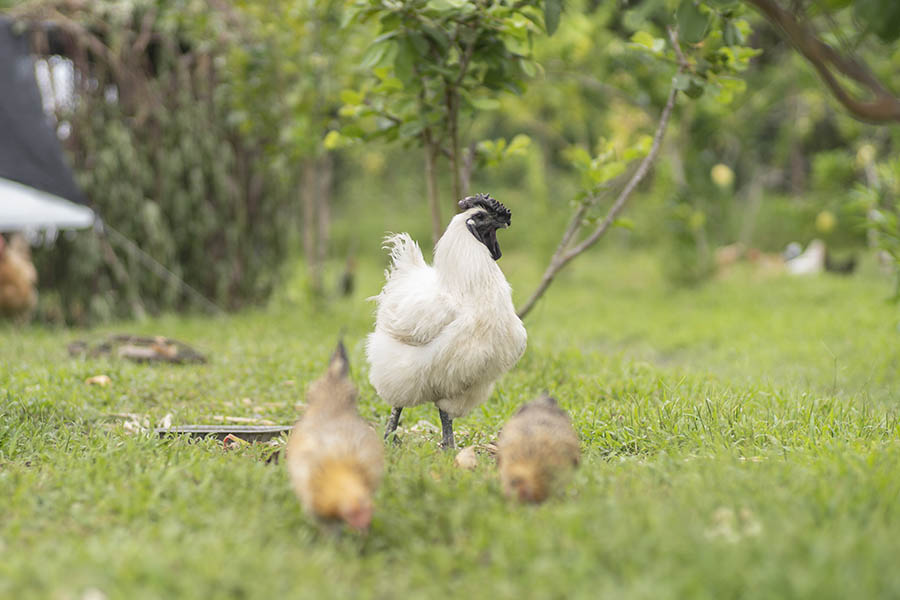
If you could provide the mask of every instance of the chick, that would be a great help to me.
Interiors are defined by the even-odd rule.
[[[375,430],[358,415],[356,409],[357,390],[349,378],[349,364],[343,344],[339,343],[331,359],[326,374],[311,384],[308,393],[308,406],[305,414],[296,424],[289,438],[285,453],[287,467],[295,492],[307,512],[326,521],[342,521],[357,530],[366,530],[370,525],[374,509],[373,496],[382,476],[384,459],[383,443]]]
[[[543,502],[557,485],[561,484],[580,461],[580,443],[567,413],[559,407],[555,399],[545,394],[538,399],[521,407],[502,429],[498,442],[497,458],[503,490],[506,495],[523,502]]]
[[[26,321],[37,303],[37,293],[36,288],[37,274],[31,259],[27,241],[20,235],[16,234],[12,236],[8,244],[5,243],[2,235],[0,235],[0,318],[5,317]]]

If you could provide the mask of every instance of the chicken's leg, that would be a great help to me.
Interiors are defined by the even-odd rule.
[[[452,426],[453,421],[444,410],[438,409],[442,427],[442,441],[441,446],[444,451],[453,450],[455,446],[454,436]]]
[[[399,425],[402,407],[393,407],[385,430],[384,439],[387,440],[395,431]],[[397,440],[396,435],[394,439],[395,443]]]

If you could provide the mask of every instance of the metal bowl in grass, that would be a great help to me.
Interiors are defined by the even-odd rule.
[[[266,442],[291,431],[292,426],[268,425],[254,426],[250,425],[240,426],[205,425],[186,425],[166,428],[156,428],[155,433],[161,438],[180,436],[186,436],[192,438],[201,438],[214,437],[222,442],[227,436],[232,436],[248,442]]]

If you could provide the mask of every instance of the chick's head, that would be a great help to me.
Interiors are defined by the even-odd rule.
[[[502,487],[506,496],[522,502],[540,503],[546,499],[550,488],[549,475],[538,460],[515,460],[505,464],[501,464],[500,470]]]
[[[366,530],[370,525],[374,511],[373,494],[373,487],[367,479],[361,466],[349,460],[333,460],[324,462],[316,471],[311,482],[313,489],[313,510],[317,516],[325,519],[340,520],[357,530]]]

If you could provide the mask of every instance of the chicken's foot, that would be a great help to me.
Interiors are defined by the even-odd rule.
[[[444,410],[438,409],[442,427],[442,439],[441,448],[446,451],[455,449],[454,435],[452,426],[453,420]]]
[[[384,439],[387,440],[393,435],[399,425],[402,407],[393,407],[385,430]],[[393,438],[394,443],[400,443],[395,434]]]

